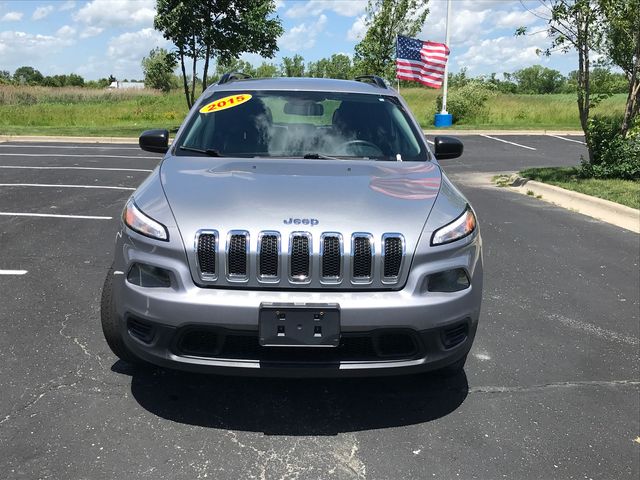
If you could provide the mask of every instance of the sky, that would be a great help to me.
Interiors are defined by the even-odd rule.
[[[112,74],[119,79],[142,79],[141,59],[154,47],[173,47],[153,27],[156,0],[56,0],[42,1],[36,0],[0,1],[0,70],[13,71],[23,65],[33,66],[45,75],[76,73],[89,80],[107,77]],[[560,70],[564,75],[577,67],[576,55],[556,53],[549,58],[539,56],[536,51],[550,45],[542,22],[535,13],[544,14],[544,7],[536,0],[452,0],[450,71],[456,72],[465,66],[471,75],[510,72],[536,63]],[[278,63],[283,56],[302,55],[307,62],[339,53],[353,54],[353,48],[365,32],[365,15],[366,0],[277,0],[277,15],[281,18],[285,32],[278,42],[279,50],[272,61]],[[425,40],[444,42],[447,0],[430,0],[428,16],[418,38]],[[523,37],[514,37],[514,30],[520,26],[528,26],[530,32],[540,32]],[[251,53],[242,57],[255,65],[263,60]]]

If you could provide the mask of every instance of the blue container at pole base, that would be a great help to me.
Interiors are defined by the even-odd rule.
[[[434,123],[435,127],[448,127],[452,126],[453,120],[453,118],[452,114],[446,113],[436,113],[434,117]]]

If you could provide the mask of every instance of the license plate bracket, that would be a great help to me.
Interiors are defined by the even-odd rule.
[[[259,318],[259,341],[261,346],[269,347],[273,346],[284,347],[338,347],[340,340],[340,309],[338,304],[322,304],[264,303],[260,305]]]

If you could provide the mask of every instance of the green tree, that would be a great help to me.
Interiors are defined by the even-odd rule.
[[[458,73],[454,73],[448,72],[448,86],[452,88],[460,88],[464,86],[469,83],[472,79],[468,76],[467,71],[467,67],[462,67]]]
[[[566,81],[564,77],[559,71],[538,65],[534,65],[514,72],[512,78],[518,83],[518,92],[528,94],[543,94],[558,93]]]
[[[7,84],[11,83],[12,77],[10,72],[6,70],[0,70],[0,84]]]
[[[195,100],[195,89],[197,81],[197,64],[199,59],[204,59],[202,82],[202,90],[206,89],[208,82],[209,61],[214,58],[224,63],[238,57],[245,52],[257,53],[264,57],[271,58],[277,50],[276,40],[283,32],[280,19],[275,14],[275,0],[158,0],[154,27],[175,45],[182,72],[184,90],[188,108],[192,106]],[[191,87],[187,80],[186,63],[191,58]]]
[[[102,89],[108,87],[110,83],[108,78],[100,78],[102,79],[94,80],[90,80],[86,82],[85,83],[85,87],[98,89],[98,88]]]
[[[351,60],[349,56],[344,54],[333,54],[327,62],[325,72],[327,78],[344,79],[349,79],[353,77],[353,68]]]
[[[395,77],[395,52],[397,35],[404,35],[413,37],[420,31],[429,12],[427,5],[429,0],[370,0],[367,7],[365,24],[368,29],[362,41],[355,46],[354,62],[358,73],[380,75],[390,80]]]
[[[77,74],[72,73],[67,76],[66,83],[67,86],[75,86],[80,87],[84,86],[85,81],[83,77]]]
[[[318,78],[322,78],[329,77],[327,70],[329,59],[323,58],[317,61],[313,62],[309,62],[306,67],[306,75],[309,77]]]
[[[305,74],[305,69],[304,60],[302,56],[296,53],[293,58],[287,57],[283,57],[281,69],[284,76],[289,77],[303,77]]]
[[[164,92],[169,92],[174,85],[174,77],[173,72],[177,65],[176,56],[161,48],[155,48],[150,51],[148,56],[142,59],[142,66],[144,74],[144,82],[146,87],[160,90]]]
[[[60,84],[59,78],[55,78],[61,76],[45,76],[41,82],[41,85],[47,87],[60,87],[64,85]]]
[[[267,62],[263,62],[262,64],[258,66],[255,70],[255,76],[261,78],[270,78],[278,76],[278,68],[275,64]]]
[[[548,56],[557,51],[566,52],[573,49],[578,53],[578,66],[576,80],[577,99],[580,122],[584,132],[589,154],[589,163],[593,162],[593,148],[591,148],[589,126],[590,110],[593,105],[590,86],[591,52],[597,52],[602,35],[603,24],[600,7],[597,0],[539,0],[545,8],[538,10],[535,15],[547,20],[547,33],[551,40],[550,46],[541,53]],[[516,30],[516,35],[524,35],[528,33],[526,27],[521,27]]]
[[[22,66],[15,70],[13,77],[14,81],[19,84],[36,85],[40,85],[44,78],[42,74],[37,70],[30,66]]]
[[[608,95],[618,93],[627,93],[628,80],[625,74],[613,72],[608,68],[599,66],[592,69],[590,74],[591,90],[593,94]]]
[[[218,62],[216,66],[215,75],[216,80],[220,78],[224,73],[233,72],[240,72],[245,73],[252,76],[255,76],[255,70],[250,62],[235,58],[233,58],[225,62]]]
[[[606,53],[605,57],[613,64],[621,68],[627,77],[628,83],[628,93],[627,100],[620,130],[621,135],[625,137],[638,114],[640,107],[640,0],[600,0],[600,5],[604,19],[603,49]]]

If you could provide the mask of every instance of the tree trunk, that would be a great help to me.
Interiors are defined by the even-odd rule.
[[[622,137],[626,137],[629,129],[632,125],[634,119],[637,115],[640,107],[640,30],[636,33],[635,44],[635,61],[630,75],[629,84],[629,91],[627,99],[622,123],[620,132]]]
[[[211,43],[210,32],[211,34],[213,20],[212,19],[212,2],[206,2],[206,16],[204,20],[205,22],[205,29],[203,37],[204,43],[206,44],[204,64],[202,82],[202,92],[204,92],[208,85],[208,72],[211,50]]]
[[[593,155],[590,143],[590,139],[588,127],[588,122],[590,110],[589,79],[589,72],[588,67],[589,63],[588,58],[588,48],[581,48],[579,51],[579,67],[577,77],[577,99],[580,121],[585,137],[585,142],[587,146],[589,158],[589,162],[592,163],[593,159]]]
[[[590,116],[590,70],[589,47],[588,43],[589,35],[589,26],[590,20],[587,13],[587,18],[583,18],[579,12],[576,20],[577,30],[576,46],[579,54],[578,85],[578,106],[581,126],[585,135],[585,142],[587,146],[589,159],[589,163],[593,163],[594,158],[590,140],[588,120]]]
[[[179,49],[179,54],[183,79],[183,86],[187,104],[190,110],[192,106],[192,103],[190,99],[190,95],[189,88],[187,80],[185,64],[184,59],[184,52],[182,48]]]
[[[202,91],[203,93],[206,89],[208,85],[208,70],[209,66],[210,50],[210,45],[206,45],[205,57],[205,61],[203,71],[202,87]]]
[[[193,41],[192,49],[193,53],[192,74],[191,102],[191,105],[193,105],[195,101],[195,94],[197,75],[197,62],[198,54],[196,50],[196,38],[194,34],[192,41]]]

